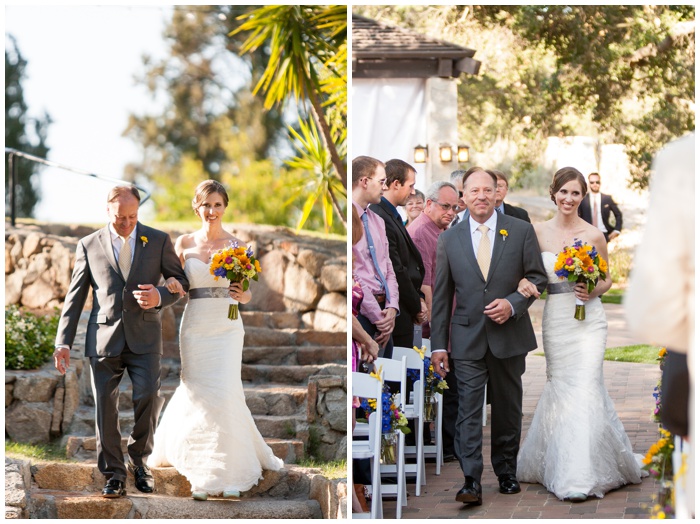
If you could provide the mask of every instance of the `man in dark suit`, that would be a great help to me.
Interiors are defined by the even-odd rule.
[[[579,216],[589,223],[597,227],[604,233],[607,242],[619,236],[623,225],[622,213],[611,196],[600,192],[601,182],[599,173],[592,173],[588,175],[589,187],[589,191],[582,201],[579,207]],[[611,215],[614,216],[614,222],[611,221]]]
[[[386,187],[379,203],[369,205],[370,209],[384,220],[386,227],[386,235],[389,245],[389,253],[398,285],[399,297],[399,314],[396,318],[395,325],[392,335],[394,345],[402,347],[414,347],[414,324],[421,324],[427,320],[427,308],[421,288],[425,272],[421,255],[408,233],[398,212],[396,207],[405,205],[408,199],[414,192],[416,172],[412,166],[402,160],[392,159],[385,163]]]
[[[525,277],[542,292],[547,281],[534,228],[526,222],[494,211],[497,178],[480,168],[465,176],[463,193],[470,217],[442,233],[438,239],[436,272],[431,327],[432,365],[442,376],[449,367],[446,349],[449,342],[459,391],[459,412],[455,440],[455,450],[465,477],[465,484],[456,496],[456,501],[479,506],[482,502],[481,477],[483,470],[481,423],[485,383],[490,381],[492,394],[492,442],[491,462],[498,479],[500,493],[511,494],[521,492],[516,476],[517,458],[521,434],[522,410],[522,377],[527,353],[537,347],[536,337],[527,311],[535,297],[527,298],[517,292],[518,282]]]
[[[527,222],[531,222],[528,214],[526,210],[522,208],[505,203],[504,200],[507,195],[509,187],[507,176],[503,172],[496,170],[487,170],[488,173],[493,173],[497,178],[497,187],[495,197],[495,210],[504,214],[518,218]]]
[[[89,293],[92,288],[92,309],[88,322],[84,354],[90,359],[96,408],[96,426],[98,467],[108,480],[101,494],[108,499],[124,496],[127,471],[122,450],[117,401],[119,384],[125,371],[129,373],[133,385],[134,425],[128,444],[129,470],[134,474],[136,489],[147,494],[154,491],[154,479],[145,463],[153,448],[153,435],[164,400],[159,394],[162,350],[161,309],[173,304],[180,298],[180,294],[171,294],[164,286],[156,287],[162,277],[175,277],[187,291],[189,285],[170,238],[166,233],[145,226],[138,222],[139,192],[134,186],[118,186],[109,193],[107,209],[110,222],[107,226],[79,240],[72,279],[58,327],[54,363],[59,372],[64,374],[70,363],[70,351],[82,311]]]

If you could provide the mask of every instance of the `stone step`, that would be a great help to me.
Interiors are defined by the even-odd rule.
[[[244,343],[245,347],[268,346],[307,346],[311,345],[324,346],[341,346],[347,344],[347,334],[344,332],[331,332],[319,331],[308,329],[274,329],[262,327],[246,327]]]
[[[290,365],[304,365],[324,363],[347,363],[347,348],[344,344],[340,346],[261,346],[245,347],[243,350],[242,360],[244,364]]]
[[[255,311],[245,311],[241,310],[241,316],[243,324],[246,328],[253,327],[266,327],[276,329],[298,329],[303,326],[299,314],[291,312],[277,312]]]
[[[34,484],[39,489],[69,492],[85,492],[96,493],[102,491],[105,481],[95,462],[87,463],[71,462],[67,463],[45,462],[32,463],[31,472]],[[286,465],[279,471],[263,471],[262,479],[247,492],[243,492],[240,499],[266,497],[286,499],[296,499],[308,495],[310,478],[320,470],[291,465]],[[151,468],[155,483],[155,494],[173,497],[191,497],[191,487],[186,478],[171,467]],[[126,484],[127,494],[139,494],[134,485],[133,476],[128,474]]]
[[[242,364],[241,377],[244,382],[265,383],[306,384],[310,376],[319,375],[326,375],[345,376],[347,372],[347,366],[343,364],[331,363],[327,364],[288,366],[260,365]]]
[[[48,490],[39,490],[31,494],[29,514],[31,518],[56,519],[229,519],[323,519],[320,503],[315,500],[278,500],[272,499],[238,500],[212,499],[205,501],[196,501],[190,498],[183,498],[160,495],[151,495],[135,494],[117,499],[105,499],[95,494],[76,492],[59,492]]]
[[[264,440],[276,456],[283,460],[287,464],[293,464],[300,460],[304,457],[304,443],[301,439],[291,438],[265,438]],[[66,456],[71,459],[83,462],[96,462],[96,436],[69,436],[65,438],[66,446]],[[127,454],[128,436],[123,436],[121,442],[122,453]]]

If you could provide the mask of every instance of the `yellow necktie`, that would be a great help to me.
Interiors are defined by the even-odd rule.
[[[131,260],[131,255],[132,251],[128,237],[119,237],[123,240],[123,244],[119,254],[119,261],[118,261],[120,269],[125,280],[127,279],[130,271],[132,261]]]
[[[477,229],[483,234],[477,251],[477,261],[485,280],[487,278],[491,260],[491,242],[488,236],[489,227],[481,224]]]

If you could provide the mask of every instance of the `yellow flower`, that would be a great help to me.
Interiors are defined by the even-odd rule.
[[[256,259],[254,264],[256,270],[259,274],[262,271],[259,263]]]
[[[666,356],[667,352],[666,348],[663,348],[663,347],[659,350],[658,357],[661,358],[662,358]]]
[[[140,239],[142,242],[144,247],[146,246],[148,242],[148,238],[145,236],[141,236]]]
[[[504,242],[505,240],[508,235],[508,233],[506,229],[501,229],[499,232],[500,235],[501,233],[503,240]]]

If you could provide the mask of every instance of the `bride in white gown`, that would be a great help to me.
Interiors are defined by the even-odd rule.
[[[229,303],[247,303],[252,297],[250,290],[243,292],[241,283],[231,284],[225,279],[215,281],[209,270],[211,254],[237,240],[222,228],[222,218],[229,199],[225,190],[217,181],[207,180],[196,187],[193,208],[202,221],[202,228],[196,232],[178,237],[175,246],[190,284],[189,300],[180,326],[181,382],[165,410],[155,434],[154,449],[148,461],[149,466],[173,466],[189,480],[195,500],[206,500],[208,495],[234,497],[256,485],[261,478],[263,470],[280,470],[284,462],[275,456],[260,434],[246,404],[241,378],[241,370],[244,329],[241,318],[229,320],[227,316]],[[172,279],[165,283],[171,292],[183,292],[178,282]]]
[[[570,285],[555,274],[554,267],[558,252],[578,239],[595,247],[601,257],[608,261],[607,245],[602,232],[578,217],[577,210],[586,192],[586,183],[582,174],[573,168],[563,168],[555,173],[550,193],[558,211],[550,221],[534,225],[548,277],[548,295],[544,311],[542,329],[544,350],[547,363],[547,380],[529,430],[518,455],[517,477],[519,481],[542,484],[560,499],[581,502],[592,496],[602,498],[605,493],[626,484],[641,482],[641,457],[633,454],[630,442],[604,385],[603,364],[607,333],[607,322],[600,296],[610,288],[612,279],[600,280],[589,295],[585,284]],[[585,301],[585,321],[574,319],[575,297]],[[519,290],[527,296],[537,293],[536,287],[524,281]]]

